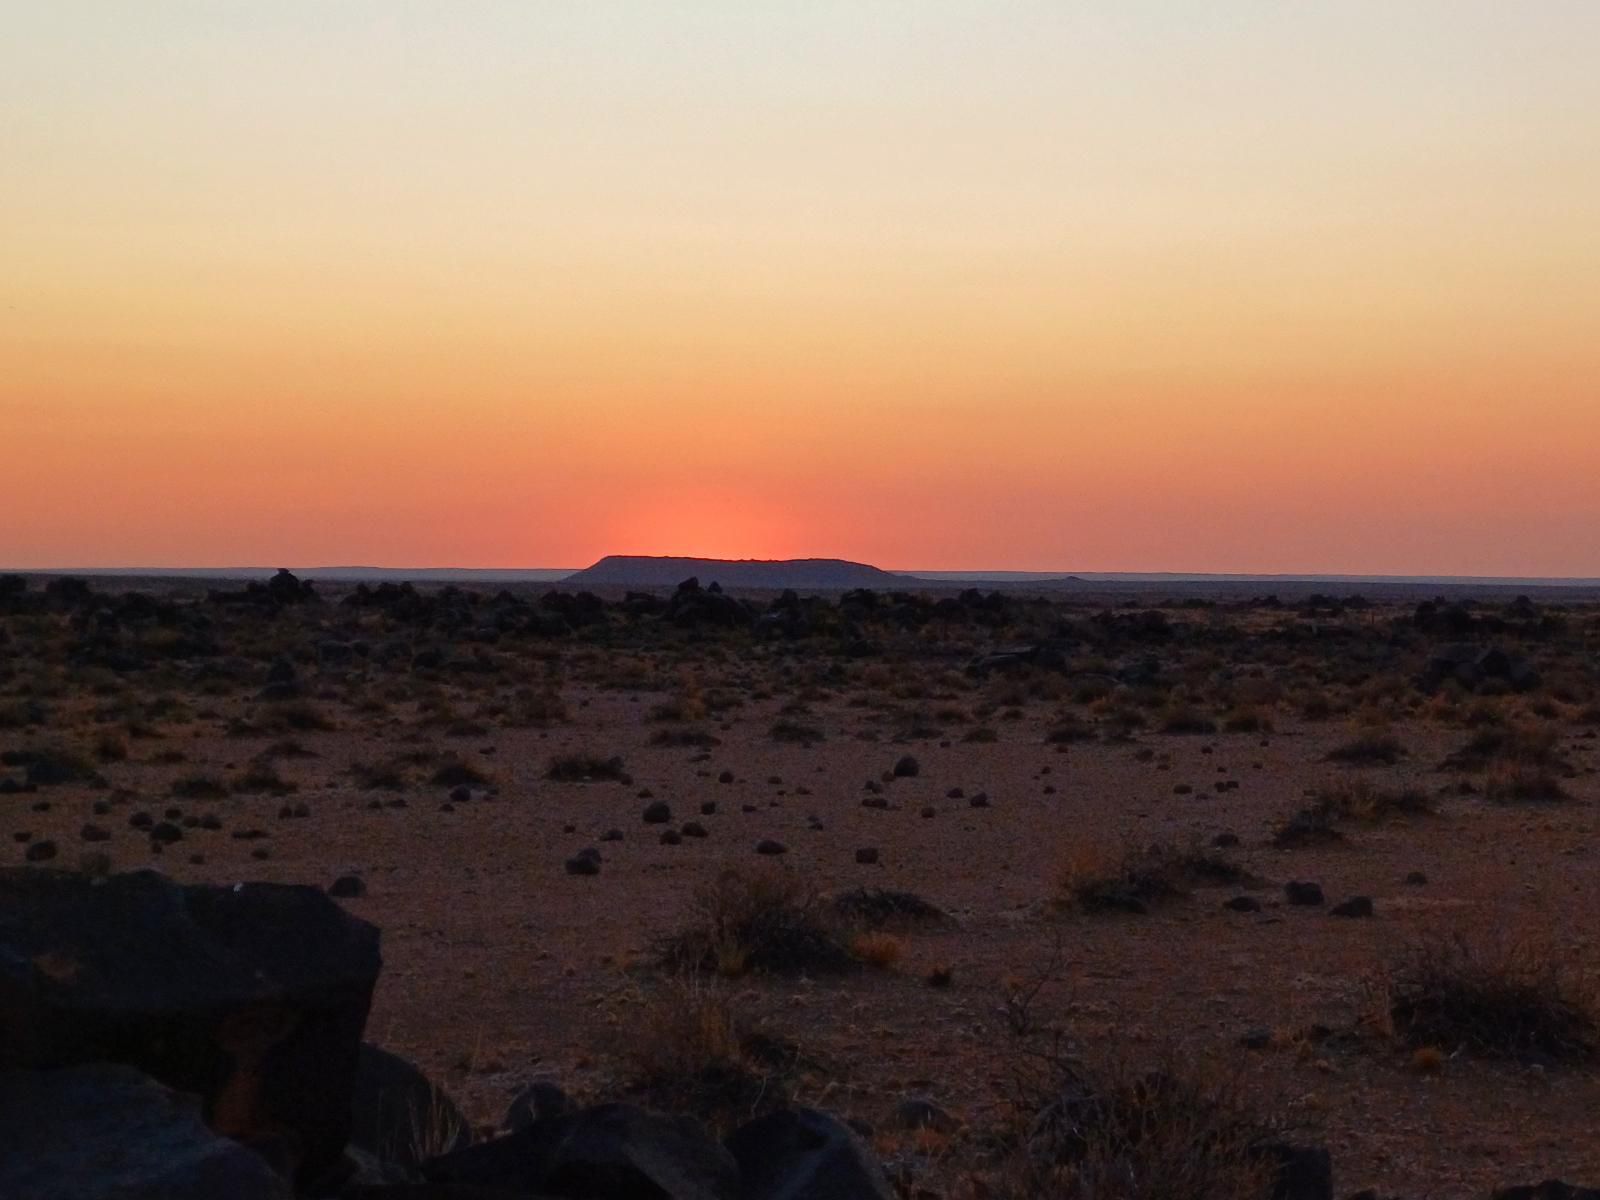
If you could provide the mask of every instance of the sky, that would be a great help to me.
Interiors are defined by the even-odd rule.
[[[582,566],[607,553],[851,557],[892,568],[1600,576],[1600,5],[1588,0],[1113,0],[717,2],[306,0],[0,0],[0,566]]]

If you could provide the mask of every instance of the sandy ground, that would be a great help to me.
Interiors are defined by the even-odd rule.
[[[847,689],[812,701],[803,720],[827,735],[808,749],[769,737],[787,696],[758,697],[698,724],[721,740],[708,750],[652,745],[651,709],[679,688],[630,690],[569,681],[560,691],[570,719],[545,728],[494,728],[472,737],[420,734],[405,703],[371,719],[332,703],[337,729],[291,735],[313,756],[277,762],[295,795],[171,800],[171,781],[200,772],[229,776],[282,736],[222,736],[216,719],[133,743],[130,759],[105,768],[113,785],[135,794],[99,817],[90,808],[107,790],[70,784],[0,800],[12,828],[58,841],[63,862],[75,861],[84,822],[104,824],[117,868],[153,864],[186,881],[261,879],[321,885],[356,872],[370,889],[348,907],[383,930],[384,965],[368,1035],[425,1066],[481,1125],[494,1125],[519,1087],[545,1077],[586,1099],[615,1093],[651,980],[651,942],[681,926],[692,891],[722,868],[757,866],[756,841],[774,837],[789,848],[782,861],[830,893],[863,885],[913,890],[953,915],[948,925],[901,931],[905,953],[891,968],[823,979],[746,977],[729,985],[752,1017],[799,1044],[809,1065],[799,1096],[883,1128],[900,1098],[927,1095],[961,1118],[971,1133],[933,1143],[882,1133],[878,1146],[922,1188],[959,1192],[970,1140],[1000,1120],[1019,1049],[1001,1010],[1006,987],[1050,971],[1032,1012],[1086,1053],[1157,1061],[1165,1055],[1202,1056],[1237,1074],[1250,1095],[1333,1152],[1340,1194],[1366,1187],[1409,1197],[1464,1196],[1551,1176],[1600,1181],[1600,1079],[1586,1067],[1520,1067],[1455,1058],[1431,1074],[1412,1069],[1407,1054],[1372,1037],[1306,1041],[1299,1033],[1314,1024],[1349,1032],[1374,1010],[1384,964],[1429,934],[1530,936],[1592,962],[1597,923],[1595,742],[1574,724],[1563,729],[1564,752],[1577,770],[1569,805],[1497,807],[1474,795],[1442,799],[1439,815],[1349,828],[1343,845],[1272,849],[1271,833],[1308,790],[1350,773],[1438,793],[1451,780],[1437,765],[1465,734],[1430,722],[1394,726],[1411,754],[1400,766],[1349,769],[1323,761],[1350,725],[1277,719],[1275,733],[1202,736],[1138,733],[1132,740],[1046,745],[1055,705],[1026,705],[1015,720],[993,720],[997,742],[964,743],[957,723],[941,738],[901,744]],[[1063,863],[1131,842],[1210,837],[1226,829],[1243,840],[1228,856],[1261,877],[1259,914],[1223,909],[1239,888],[1203,889],[1144,915],[1083,915],[1053,905]],[[449,789],[417,781],[400,794],[360,790],[349,768],[416,749],[452,750],[493,776],[493,788],[443,812]],[[157,857],[127,816],[167,808],[222,815],[223,831],[197,830]],[[1283,880],[1318,880],[1332,903],[1358,893],[1375,899],[1376,918],[1350,921],[1282,903]],[[543,777],[552,758],[570,751],[622,756],[632,782],[559,783]],[[709,837],[666,846],[641,818],[643,788],[708,827]],[[910,752],[921,774],[883,785],[887,809],[863,808],[864,788]],[[565,858],[591,844],[605,855],[598,877],[568,875]],[[1269,1049],[1244,1049],[1239,1038],[1253,1028],[1274,1032]],[[939,965],[953,972],[947,989],[923,981]],[[304,802],[309,817],[280,820],[280,806]],[[878,866],[854,862],[862,846],[880,848]],[[229,836],[248,827],[269,833],[257,842]]]

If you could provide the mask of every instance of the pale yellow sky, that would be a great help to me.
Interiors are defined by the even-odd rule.
[[[611,552],[844,555],[902,567],[1600,575],[1600,71],[1600,6],[1431,0],[1338,3],[674,4],[81,2],[16,7],[0,52],[0,425],[20,513],[0,525],[0,565],[296,563],[571,565]]]

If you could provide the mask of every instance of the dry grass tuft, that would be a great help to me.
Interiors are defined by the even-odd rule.
[[[848,970],[857,963],[841,940],[830,911],[807,882],[788,870],[773,868],[766,870],[729,870],[693,892],[688,927],[664,940],[657,949],[662,963],[680,970],[712,972],[729,978],[751,971],[778,973],[830,973]]]
[[[1411,951],[1385,979],[1384,1017],[1399,1044],[1417,1051],[1432,1049],[1523,1062],[1589,1061],[1600,1048],[1600,996],[1575,965],[1543,943],[1532,941],[1475,944],[1457,936],[1427,943]]]
[[[1122,1062],[1095,1069],[1075,1060],[1050,1055],[1033,1079],[1021,1082],[1016,1100],[1020,1127],[1010,1159],[991,1193],[1001,1200],[1028,1200],[1046,1196],[1072,1200],[1270,1200],[1281,1169],[1277,1151],[1278,1126],[1247,1103],[1235,1079],[1200,1064],[1169,1061],[1158,1069],[1137,1071]]]
[[[1082,848],[1069,855],[1058,878],[1058,894],[1062,904],[1090,913],[1116,912],[1145,913],[1154,904],[1184,897],[1196,886],[1236,885],[1252,881],[1247,871],[1200,846],[1159,843],[1114,853],[1094,848]]]

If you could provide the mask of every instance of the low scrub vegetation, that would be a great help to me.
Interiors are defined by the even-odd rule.
[[[694,891],[687,927],[660,944],[658,957],[669,967],[736,977],[752,971],[781,974],[840,972],[855,965],[838,920],[809,883],[790,871],[775,868],[762,871],[728,871]]]
[[[1069,855],[1059,878],[1059,898],[1064,905],[1088,913],[1117,912],[1146,913],[1151,906],[1187,896],[1194,887],[1250,883],[1249,873],[1220,856],[1193,845],[1159,843],[1140,848],[1130,848],[1116,855],[1090,849]]]
[[[1542,942],[1472,943],[1461,936],[1429,942],[1411,951],[1387,976],[1380,1019],[1398,1043],[1410,1050],[1431,1049],[1524,1062],[1591,1061],[1600,1047],[1600,997],[1574,964]]]
[[[1067,1200],[1268,1200],[1276,1194],[1281,1164],[1278,1124],[1246,1102],[1235,1080],[1200,1064],[1171,1060],[1156,1069],[1139,1070],[1121,1061],[1098,1067],[1052,1053],[1017,1084],[1017,1123],[1008,1164],[991,1191],[1000,1200],[1032,1200],[1045,1196]]]

